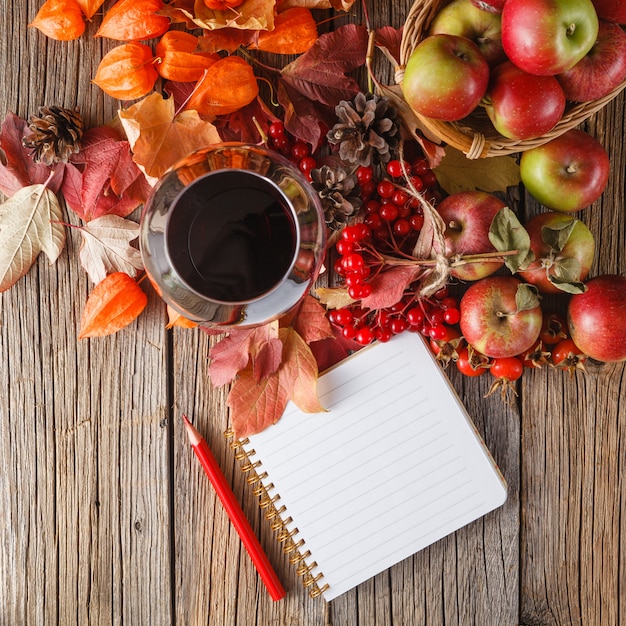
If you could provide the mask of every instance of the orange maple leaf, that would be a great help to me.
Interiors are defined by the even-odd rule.
[[[241,371],[232,386],[227,401],[231,411],[233,427],[237,437],[244,437],[261,431],[278,421],[284,412],[288,400],[292,400],[302,412],[311,413],[324,411],[317,396],[317,386],[318,372],[317,363],[308,345],[293,328],[280,328],[279,337],[283,345],[283,354],[282,363],[275,373],[257,381],[251,367]]]
[[[155,92],[128,108],[119,112],[119,116],[132,148],[134,160],[149,177],[157,178],[171,166],[194,150],[222,141],[219,134],[212,124],[201,119],[196,111],[188,110],[176,114],[173,98],[164,99],[159,93]]]
[[[124,272],[115,272],[110,274],[95,287],[89,296],[82,315],[79,338],[95,337],[108,335],[114,333],[123,328],[135,320],[147,305],[147,296],[134,279]]]

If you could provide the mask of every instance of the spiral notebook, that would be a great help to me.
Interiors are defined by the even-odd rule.
[[[312,596],[322,596],[329,601],[505,503],[507,492],[504,480],[448,380],[419,335],[405,332],[386,343],[378,343],[361,350],[319,377],[318,396],[327,413],[304,414],[292,403],[277,424],[242,441],[232,443],[238,457],[278,538]]]

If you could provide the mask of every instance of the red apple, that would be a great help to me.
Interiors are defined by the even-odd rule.
[[[608,21],[620,24],[626,24],[626,2],[623,0],[592,0],[599,18]]]
[[[610,171],[609,157],[604,147],[592,136],[579,129],[572,129],[542,145],[523,152],[520,161],[520,177],[526,188],[538,202],[551,209],[568,212],[574,212],[590,205],[600,197],[606,187]]]
[[[491,12],[497,14],[501,14],[506,0],[471,0],[472,4],[478,8],[485,11]]]
[[[538,299],[529,285],[523,283],[513,276],[490,276],[472,284],[462,297],[460,304],[460,325],[461,331],[467,342],[482,354],[494,358],[516,356],[528,350],[538,338],[542,325],[542,313]]]
[[[561,85],[568,100],[579,102],[586,102],[601,98],[609,93],[626,79],[626,34],[619,25],[604,21],[600,21],[597,40],[589,52],[574,67],[556,76]]]
[[[593,234],[583,222],[563,213],[547,212],[536,215],[525,223],[525,227],[530,237],[531,249],[535,258],[526,269],[518,272],[519,277],[525,281],[535,285],[543,293],[577,292],[586,278],[594,259],[595,245]]]
[[[429,27],[429,34],[447,34],[465,37],[473,41],[477,46],[489,65],[494,66],[506,59],[502,46],[501,37],[501,22],[500,15],[482,10],[474,5],[471,0],[453,0],[450,4],[446,5],[437,13]]]
[[[475,109],[485,92],[489,77],[489,66],[475,44],[467,38],[450,35],[440,34],[426,37],[414,50],[407,63],[402,84],[402,89],[405,100],[414,111],[427,117],[448,121],[463,119]]]
[[[593,3],[589,0],[507,0],[502,13],[502,41],[505,53],[511,61],[526,72],[539,75],[554,75],[569,69],[585,56],[595,42],[598,30],[598,19]]]
[[[565,110],[566,100],[563,91],[555,77],[551,76],[536,76],[522,70],[509,61],[507,61],[493,68],[488,88],[482,102],[491,121],[498,132],[505,137],[521,140],[538,137],[551,131],[561,118]]]
[[[586,283],[587,289],[584,293],[572,296],[568,308],[568,324],[571,337],[582,352],[594,359],[601,361],[614,362],[626,360],[626,281],[625,276],[607,274],[593,278]]]
[[[459,255],[468,255],[496,251],[489,239],[489,230],[494,217],[505,205],[502,201],[495,196],[481,191],[465,191],[455,193],[448,196],[436,207],[446,225],[445,238],[445,254],[449,258]],[[494,273],[503,265],[503,260],[483,261],[457,266],[450,272],[457,278],[468,281],[474,281]]]

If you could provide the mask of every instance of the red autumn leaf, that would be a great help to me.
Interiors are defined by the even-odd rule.
[[[151,188],[146,179],[133,160],[129,142],[125,140],[120,140],[115,130],[107,126],[87,130],[83,136],[81,151],[70,158],[62,188],[63,194],[69,207],[86,221],[105,215],[110,214],[126,217],[140,204],[144,202]]]
[[[322,340],[333,336],[332,328],[327,316],[324,308],[317,299],[308,294],[299,305],[296,312],[291,321],[291,325],[296,332],[309,344],[313,342]]]
[[[279,337],[283,344],[283,357],[281,365],[275,373],[257,382],[250,368],[243,370],[233,384],[228,397],[228,405],[231,409],[233,428],[239,438],[258,432],[277,422],[283,414],[288,400],[292,400],[300,410],[311,413],[324,411],[317,396],[317,382],[318,374],[317,363],[309,347],[299,334],[291,328],[280,328]]]
[[[333,337],[313,342],[309,345],[317,363],[319,372],[323,372],[337,364],[354,352],[360,349],[362,345],[353,340],[347,339],[343,336],[340,329],[333,327]]]
[[[363,306],[369,309],[375,309],[388,307],[399,302],[404,292],[417,278],[423,270],[419,265],[411,265],[409,266],[393,266],[381,272],[369,281],[372,287],[372,291],[371,295],[361,301]]]
[[[198,83],[186,106],[186,110],[194,110],[203,115],[214,116],[231,113],[247,105],[257,97],[259,90],[256,77],[250,65],[243,58],[236,56],[227,56],[216,62],[207,69],[204,76]]]
[[[251,329],[234,330],[212,347],[209,353],[209,376],[214,387],[218,387],[231,382],[240,371],[247,367],[251,353],[258,351],[263,344],[271,341],[278,336],[278,325],[275,321],[271,323]]]
[[[46,0],[29,26],[37,28],[45,35],[55,40],[68,41],[76,39],[82,35],[85,30],[85,23],[81,9],[76,0]]]
[[[280,339],[277,337],[263,343],[252,357],[252,370],[254,378],[258,383],[262,379],[267,377],[276,372],[282,361],[283,345]]]
[[[57,193],[62,183],[65,169],[65,163],[59,163],[51,167],[33,160],[28,149],[23,146],[22,140],[31,133],[26,121],[13,113],[9,112],[2,123],[0,131],[0,191],[10,198],[24,187],[36,184],[45,184],[53,193]],[[51,172],[53,176],[49,179]]]
[[[164,6],[163,0],[119,0],[116,4],[111,7],[105,15],[94,37],[103,37],[120,41],[141,41],[158,37],[167,31],[170,25],[170,19],[158,13]]]
[[[348,23],[332,33],[322,34],[308,51],[283,68],[279,82],[278,99],[285,111],[285,127],[291,134],[316,148],[327,131],[336,120],[334,108],[342,100],[351,100],[360,90],[358,83],[345,74],[363,65],[367,49],[368,35],[364,27]]]
[[[92,82],[100,87],[103,91],[114,98],[121,100],[131,100],[140,98],[152,90],[159,75],[153,65],[154,60],[151,48],[143,44],[132,42],[114,48],[104,56],[100,63]]]
[[[238,141],[253,144],[259,143],[262,139],[259,129],[267,136],[269,132],[269,125],[278,119],[268,108],[261,98],[257,97],[248,105],[228,115],[216,118],[213,123],[218,130],[220,135],[224,141]]]
[[[108,335],[114,333],[128,325],[138,317],[147,304],[147,296],[133,278],[122,272],[116,272],[109,275],[95,287],[89,296],[82,315],[79,338],[95,337]]]
[[[375,40],[376,46],[382,50],[389,60],[397,66],[400,66],[400,48],[403,29],[401,28],[396,29],[390,26],[386,26],[381,28],[377,28],[375,32]]]

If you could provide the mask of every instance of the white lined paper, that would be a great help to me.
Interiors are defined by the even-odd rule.
[[[507,496],[505,483],[447,380],[419,335],[405,332],[388,342],[365,348],[320,377],[317,394],[327,413],[304,414],[291,403],[279,423],[250,438],[245,450],[256,452],[254,459],[262,462],[258,472],[267,472],[266,485],[273,483],[272,495],[278,493],[293,524],[313,556],[306,562],[318,562],[313,572],[325,574],[319,585],[330,585],[323,595],[328,601],[503,504]]]

